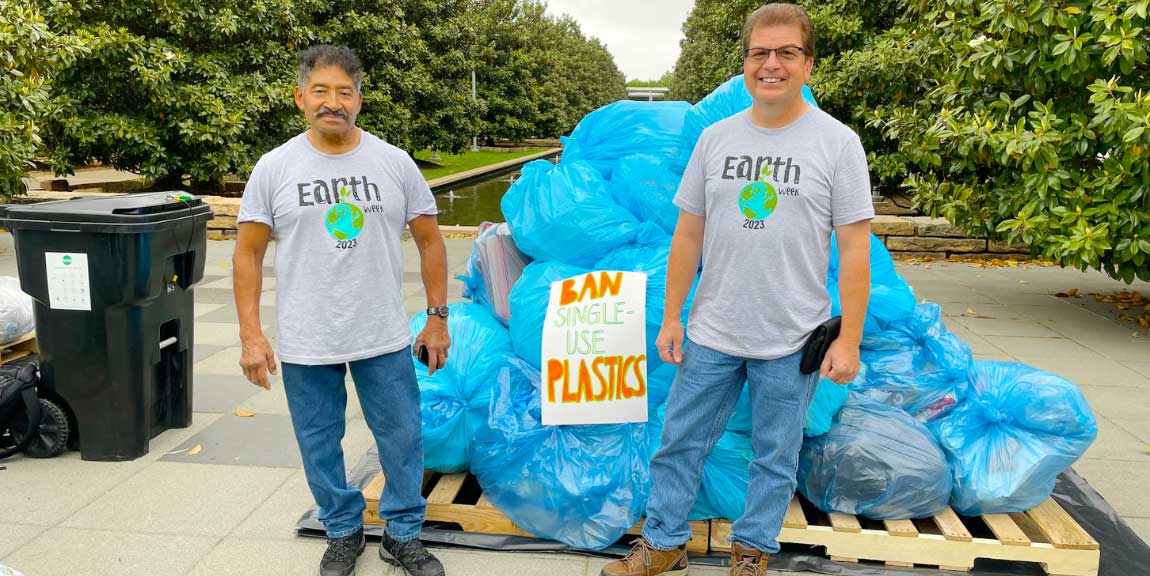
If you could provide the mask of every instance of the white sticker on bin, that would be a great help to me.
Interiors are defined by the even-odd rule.
[[[91,311],[91,302],[89,272],[87,255],[83,253],[71,253],[45,252],[49,305],[51,309]]]

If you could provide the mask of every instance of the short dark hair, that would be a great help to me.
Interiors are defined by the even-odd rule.
[[[361,62],[352,49],[345,46],[323,45],[315,45],[303,51],[298,54],[298,67],[297,82],[300,88],[303,89],[312,71],[319,67],[335,66],[340,68],[352,78],[358,91],[361,87],[363,71]]]
[[[749,46],[749,39],[754,30],[760,27],[783,25],[795,25],[800,28],[803,39],[803,47],[809,57],[815,57],[815,34],[814,27],[805,9],[796,4],[781,2],[772,2],[760,7],[752,12],[747,18],[743,26],[742,39],[744,52]]]

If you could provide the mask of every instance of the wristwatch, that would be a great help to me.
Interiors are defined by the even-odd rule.
[[[426,312],[428,316],[437,316],[446,319],[449,314],[449,309],[447,305],[443,305],[439,306],[435,306],[427,308]]]

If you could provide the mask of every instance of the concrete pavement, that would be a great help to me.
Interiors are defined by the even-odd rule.
[[[83,462],[75,451],[47,461],[16,458],[0,463],[0,562],[31,576],[132,575],[313,575],[325,543],[293,536],[295,521],[312,503],[300,463],[280,382],[267,392],[248,385],[239,372],[238,326],[231,302],[231,242],[209,242],[206,274],[196,296],[195,419],[190,429],[167,431],[152,441],[150,455],[127,463]],[[1100,437],[1076,468],[1146,540],[1150,540],[1150,499],[1144,481],[1150,470],[1150,333],[1116,321],[1088,293],[1109,293],[1125,288],[1150,292],[1146,283],[1129,287],[1098,274],[1026,265],[1015,268],[982,269],[963,263],[899,264],[899,269],[920,298],[942,304],[948,327],[970,345],[979,359],[1016,359],[1063,375],[1081,386],[1099,418]],[[501,553],[451,549],[438,551],[452,576],[491,574],[597,575],[604,560],[569,554]],[[371,439],[354,397],[348,404],[349,425],[344,447],[350,467],[370,447]],[[409,314],[422,309],[424,300],[414,245],[405,242],[404,294]],[[469,239],[448,239],[450,275],[461,272],[472,247]],[[0,235],[0,275],[17,275],[10,234]],[[265,325],[274,333],[274,287],[269,259],[263,304]],[[391,574],[371,546],[363,558],[359,574]],[[692,575],[725,575],[725,568],[692,568]],[[452,277],[448,290],[452,301],[458,300],[462,285]],[[1077,287],[1080,299],[1053,296]],[[256,414],[243,419],[233,414],[236,407]],[[187,452],[199,444],[203,451],[191,456]]]

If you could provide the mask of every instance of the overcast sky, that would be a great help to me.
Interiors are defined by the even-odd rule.
[[[547,0],[549,14],[557,15],[565,13],[577,20],[584,35],[597,37],[612,53],[618,66],[628,79],[653,80],[672,69],[680,52],[679,43],[682,38],[682,25],[694,4],[694,0]]]

